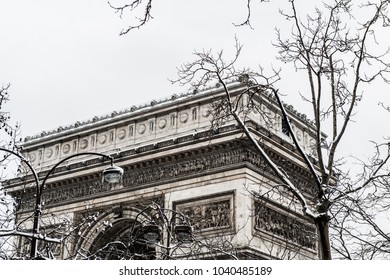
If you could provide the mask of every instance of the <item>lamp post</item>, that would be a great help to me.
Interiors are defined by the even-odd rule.
[[[166,259],[171,259],[171,250],[180,247],[181,244],[193,242],[193,234],[188,217],[174,210],[162,208],[154,202],[153,205],[148,207],[135,216],[135,222],[133,225],[132,233],[135,239],[135,243],[142,245],[145,249],[159,247],[165,251],[163,258]],[[137,221],[142,214],[149,218],[141,222]],[[170,242],[174,241],[177,245],[172,246]],[[149,209],[151,213],[148,216],[146,213]],[[166,233],[166,238],[163,238],[163,233]]]
[[[102,157],[110,160],[110,166],[103,170],[102,175],[102,183],[106,182],[109,183],[117,183],[121,181],[123,174],[123,169],[119,167],[114,165],[114,161],[113,157],[101,153],[93,152],[87,152],[75,154],[67,157],[63,159],[53,166],[47,173],[44,178],[40,182],[37,172],[27,159],[18,153],[14,151],[4,148],[0,147],[0,150],[14,155],[27,165],[32,172],[36,190],[36,195],[34,209],[33,223],[32,234],[17,232],[13,232],[14,235],[18,235],[31,237],[31,243],[30,258],[33,259],[37,257],[38,243],[39,240],[45,240],[55,242],[61,242],[60,240],[56,240],[51,238],[40,237],[39,232],[39,221],[41,216],[42,204],[42,196],[46,182],[49,177],[55,170],[59,165],[75,157],[89,155],[93,155]]]

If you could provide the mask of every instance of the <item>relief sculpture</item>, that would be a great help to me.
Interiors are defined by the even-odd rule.
[[[146,168],[137,168],[125,173],[123,180],[123,186],[130,188],[147,184],[159,182],[166,180],[177,180],[182,176],[188,176],[197,175],[201,172],[208,171],[243,163],[248,163],[265,173],[272,175],[272,171],[269,167],[266,162],[261,156],[247,148],[238,148],[231,150],[225,150],[218,153],[198,155],[188,159],[163,165],[157,165]],[[47,189],[44,194],[46,202],[51,204],[77,198],[90,196],[99,193],[113,190],[113,186],[101,184],[100,180],[92,180],[59,187],[52,189]],[[303,175],[298,175],[290,166],[291,170],[287,170],[287,174],[291,174],[291,179],[298,188],[307,193],[311,194],[315,193],[314,188],[308,184]],[[32,194],[25,197],[28,201],[23,203],[22,208],[32,207],[34,198]]]
[[[264,203],[257,202],[255,210],[255,230],[263,230],[282,238],[289,240],[304,247],[309,248],[315,250],[317,241],[316,233],[316,229],[312,226],[302,223],[292,216],[290,216],[283,214],[264,205]]]
[[[201,204],[197,203],[193,205],[185,206],[179,206],[178,210],[189,218],[195,231],[207,230],[211,230],[223,228],[227,228],[231,227],[231,213],[230,200],[222,200],[224,201],[212,202],[205,204]]]

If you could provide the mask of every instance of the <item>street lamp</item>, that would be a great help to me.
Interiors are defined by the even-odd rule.
[[[142,239],[145,240],[146,240],[147,244],[154,246],[161,241],[161,228],[157,225],[153,223],[151,223],[142,227]]]
[[[118,183],[121,181],[123,174],[123,169],[117,166],[113,165],[113,162],[112,165],[103,170],[102,175],[102,183],[106,182],[109,183]]]
[[[136,215],[132,232],[136,244],[143,245],[144,249],[160,247],[165,251],[165,258],[171,258],[171,251],[179,246],[183,244],[189,244],[193,242],[193,235],[192,228],[190,225],[188,217],[174,210],[170,209],[162,208],[154,202],[153,205],[146,208]],[[148,218],[141,222],[138,220],[141,215]],[[166,233],[166,238],[162,238],[164,233]],[[175,242],[176,244],[172,246],[170,242]],[[145,213],[150,210],[151,213]]]
[[[13,231],[12,235],[18,235],[31,237],[31,242],[30,259],[37,259],[38,240],[45,240],[53,242],[61,242],[61,240],[54,239],[40,236],[39,231],[39,221],[41,216],[42,204],[42,196],[46,181],[59,165],[75,157],[89,155],[93,155],[102,157],[110,160],[111,165],[102,171],[102,183],[119,183],[122,179],[123,173],[123,169],[119,167],[114,165],[114,160],[112,156],[94,152],[87,152],[75,154],[67,157],[63,159],[53,166],[47,173],[40,183],[39,177],[34,167],[30,164],[29,160],[24,157],[18,153],[14,151],[4,148],[0,147],[0,150],[14,155],[17,157],[28,166],[32,173],[34,178],[36,190],[36,197],[34,211],[34,218],[33,223],[32,234]]]
[[[175,235],[177,240],[182,243],[188,243],[192,241],[192,227],[186,224],[179,224],[175,226]]]

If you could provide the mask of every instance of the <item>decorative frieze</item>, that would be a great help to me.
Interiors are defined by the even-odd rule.
[[[184,157],[180,160],[167,159],[164,164],[154,161],[149,162],[143,166],[130,166],[126,169],[123,180],[123,188],[136,188],[146,185],[167,182],[171,180],[178,180],[190,176],[199,176],[203,173],[213,172],[221,168],[231,168],[236,165],[246,163],[260,171],[263,175],[270,176],[274,176],[273,172],[264,159],[257,153],[241,145],[241,147],[234,146],[221,149]],[[63,201],[81,198],[86,198],[97,194],[111,191],[121,186],[116,186],[108,184],[102,184],[99,179],[82,181],[59,187],[51,187],[46,190],[44,194],[44,198],[46,205],[52,205]],[[292,181],[300,190],[309,195],[315,194],[315,190],[308,180],[309,172],[305,173],[298,168],[291,164],[285,164],[284,168]],[[25,196],[22,207],[27,208],[32,207],[34,203],[33,193]],[[271,154],[271,158],[281,165],[284,164],[284,160],[275,154]]]
[[[125,173],[123,181],[125,187],[131,187],[144,184],[181,177],[186,175],[199,174],[199,172],[208,171],[217,168],[245,162],[248,157],[248,153],[246,153],[245,149],[236,149],[238,150],[228,151],[210,155],[202,155],[179,162],[148,168],[144,168],[128,172]]]
[[[233,193],[210,197],[197,198],[196,200],[189,200],[177,203],[174,205],[176,211],[188,217],[194,229],[195,233],[199,232],[221,230],[233,230],[233,200],[234,198]]]
[[[269,207],[262,201],[256,201],[255,206],[255,222],[254,227],[256,231],[265,231],[273,235],[289,241],[291,241],[300,246],[311,249],[316,250],[317,239],[316,230],[314,225],[310,225],[306,223],[299,221],[295,214],[291,214],[283,213],[275,210]]]
[[[144,168],[125,173],[124,178],[124,187],[132,187],[153,182],[172,179],[188,175],[197,175],[201,172],[209,171],[217,168],[226,167],[246,162],[251,164],[262,171],[262,173],[274,176],[273,172],[265,160],[258,154],[246,148],[235,148],[235,149],[212,154],[204,154],[195,156],[192,158],[170,164],[160,165],[148,168]],[[298,172],[298,169],[291,164],[283,166],[290,178],[297,187],[305,193],[313,196],[316,192],[314,188],[309,182],[309,173]],[[284,161],[274,153],[270,157],[278,163],[283,164]]]
[[[97,179],[76,183],[75,183],[61,187],[48,189],[44,192],[43,196],[43,200],[47,206],[56,205],[54,204],[73,199],[75,199],[83,197],[87,198],[91,196],[99,193],[106,192],[113,190],[115,186],[112,184],[102,184],[101,180]],[[34,207],[35,203],[34,193],[28,193],[21,202],[21,209],[30,209]]]

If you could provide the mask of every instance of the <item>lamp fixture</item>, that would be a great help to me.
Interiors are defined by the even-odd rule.
[[[143,227],[143,237],[145,241],[149,244],[156,244],[160,242],[161,238],[161,231],[159,226],[155,224],[150,224]]]
[[[112,164],[112,165],[103,170],[102,175],[102,182],[111,183],[117,183],[121,182],[123,175],[124,172],[122,168],[119,167]]]
[[[175,229],[174,229],[177,241],[181,242],[182,243],[189,243],[193,241],[192,231],[192,227],[188,225],[184,224],[180,224],[175,226]]]

